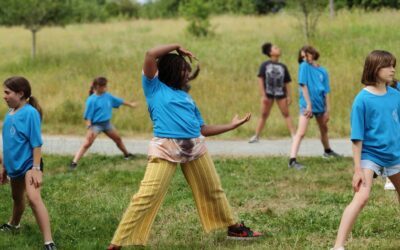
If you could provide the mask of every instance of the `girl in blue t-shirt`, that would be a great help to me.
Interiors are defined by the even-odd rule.
[[[387,85],[392,82],[395,72],[396,59],[392,54],[386,51],[375,50],[368,55],[365,61],[361,82],[366,86],[355,98],[352,106],[351,119],[351,138],[353,145],[353,150],[354,172],[352,184],[355,193],[352,201],[345,209],[340,223],[334,248],[332,249],[343,249],[348,235],[351,231],[356,219],[368,201],[373,181],[374,175],[381,175],[386,176],[391,180],[397,191],[400,195],[400,124],[399,120],[400,114],[400,93]]]
[[[253,231],[242,223],[236,223],[212,160],[207,151],[203,136],[210,136],[220,134],[234,129],[242,125],[250,119],[250,113],[240,120],[236,115],[231,123],[222,125],[206,125],[194,101],[187,92],[187,85],[191,77],[189,76],[190,68],[184,57],[194,58],[193,54],[177,44],[158,46],[149,50],[146,54],[143,69],[142,84],[150,116],[153,123],[154,138],[150,141],[148,156],[148,164],[138,192],[134,195],[113,237],[109,250],[121,249],[122,246],[135,245],[146,245],[150,232],[152,224],[160,207],[176,168],[180,165],[186,179],[192,190],[203,228],[207,232],[220,228],[228,228],[228,237],[238,239],[251,239],[262,235]]]
[[[79,160],[91,146],[99,133],[103,132],[116,143],[117,147],[123,152],[125,159],[129,159],[132,155],[127,150],[121,138],[114,127],[111,123],[112,113],[112,108],[119,108],[122,104],[134,108],[137,106],[137,102],[127,102],[120,98],[114,96],[107,92],[107,84],[108,80],[104,77],[98,77],[93,80],[89,93],[89,96],[86,101],[86,105],[84,114],[84,118],[86,122],[87,130],[85,141],[76,154],[70,165],[71,170],[75,169]]]
[[[7,175],[10,179],[11,188],[13,200],[13,212],[9,222],[0,226],[0,231],[17,231],[20,227],[20,221],[25,208],[24,196],[25,192],[34,215],[44,238],[45,249],[56,249],[52,237],[48,212],[42,200],[40,192],[40,188],[42,184],[42,177],[43,165],[41,159],[41,148],[42,144],[41,131],[41,120],[42,112],[36,98],[31,95],[31,88],[29,83],[24,77],[11,77],[4,81],[4,98],[9,108],[10,108],[4,119],[2,132],[3,140],[3,167],[0,174],[0,184],[4,184],[8,181]]]
[[[288,163],[289,168],[301,169],[305,167],[297,162],[296,158],[301,142],[305,135],[308,125],[310,119],[315,116],[317,122],[320,130],[321,139],[324,149],[323,157],[327,158],[332,157],[338,157],[339,155],[333,151],[330,147],[328,135],[328,123],[330,115],[329,97],[330,89],[328,72],[325,68],[316,63],[319,58],[319,52],[311,46],[304,46],[299,53],[299,69],[298,80],[300,87],[300,94],[299,99],[300,113],[298,127],[292,143],[289,164]]]

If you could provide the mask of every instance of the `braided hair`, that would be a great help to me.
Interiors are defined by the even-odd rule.
[[[159,58],[157,62],[159,80],[169,86],[175,89],[181,89],[184,87],[185,81],[184,77],[187,70],[189,70],[188,64],[183,56],[173,53],[169,53]]]

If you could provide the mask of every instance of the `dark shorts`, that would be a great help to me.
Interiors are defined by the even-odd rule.
[[[266,96],[270,99],[277,99],[278,100],[283,99],[287,97],[286,95],[281,96],[277,96],[269,94],[266,94]]]
[[[11,180],[17,181],[24,180],[25,178],[26,173],[34,167],[32,166],[34,165],[30,166],[24,174],[18,177],[14,178],[12,178],[10,177]],[[40,168],[40,170],[43,174],[44,169],[44,165],[43,160],[41,157]]]
[[[90,128],[94,133],[98,134],[102,132],[107,132],[105,131],[113,130],[114,128],[110,121],[104,121],[106,122],[93,123],[90,127]]]

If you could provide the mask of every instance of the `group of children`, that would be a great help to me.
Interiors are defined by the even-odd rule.
[[[152,48],[146,52],[143,66],[142,85],[150,117],[152,121],[154,136],[149,145],[147,167],[138,191],[133,197],[118,226],[108,250],[116,250],[128,245],[146,245],[153,222],[165,196],[170,182],[179,163],[192,192],[203,228],[207,232],[221,228],[227,228],[227,237],[233,239],[251,239],[261,237],[261,233],[252,230],[243,223],[237,223],[221,185],[219,177],[205,144],[204,137],[221,134],[234,129],[249,121],[250,113],[241,118],[236,115],[229,124],[211,125],[205,123],[196,104],[189,94],[190,86],[189,82],[197,76],[199,68],[193,73],[190,63],[196,56],[178,44],[169,44]],[[368,200],[373,180],[376,175],[387,176],[400,194],[400,92],[390,86],[394,81],[396,58],[387,51],[372,51],[366,58],[361,82],[366,85],[355,98],[351,114],[351,139],[353,143],[354,174],[353,178],[354,198],[344,211],[333,250],[344,249],[345,242],[358,215]],[[0,226],[0,231],[17,231],[25,208],[24,199],[25,192],[44,239],[44,249],[56,250],[51,234],[49,215],[40,195],[43,167],[41,152],[41,109],[36,99],[32,96],[29,82],[23,77],[11,77],[4,82],[4,98],[10,110],[5,117],[2,131],[3,139],[3,167],[0,174],[0,184],[10,181],[13,201],[13,212],[9,222]],[[310,118],[315,117],[321,133],[321,141],[324,147],[324,157],[339,157],[329,146],[327,123],[329,119],[329,79],[327,71],[316,62],[319,57],[318,51],[310,46],[301,47],[299,55],[300,115],[297,132],[289,114],[290,94],[289,85],[291,78],[285,65],[279,62],[280,48],[267,42],[261,49],[271,59],[262,64],[258,75],[261,95],[262,115],[254,135],[249,142],[257,142],[274,101],[278,104],[293,139],[288,167],[298,169],[305,168],[295,159]],[[76,169],[78,161],[89,148],[99,133],[103,132],[112,139],[127,159],[132,156],[127,150],[111,123],[112,109],[124,105],[136,107],[138,103],[126,101],[107,93],[107,78],[97,77],[93,82],[86,104],[84,116],[88,130],[85,141],[75,156],[70,166],[71,171]]]

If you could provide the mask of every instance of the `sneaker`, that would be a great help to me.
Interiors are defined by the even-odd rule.
[[[328,153],[324,152],[323,154],[323,158],[327,159],[330,158],[339,158],[343,156],[333,151],[332,151]]]
[[[8,223],[6,223],[0,226],[0,231],[7,232],[14,232],[19,230],[20,226],[21,225],[12,225]]]
[[[134,158],[134,155],[130,153],[126,154],[128,155],[124,155],[124,159],[127,160],[132,159],[130,158]]]
[[[293,168],[297,170],[301,170],[305,168],[304,165],[301,164],[296,161],[292,161],[294,162],[288,164],[288,168]]]
[[[123,248],[121,246],[117,246],[112,244],[110,244],[107,249],[108,250],[119,250]]]
[[[255,143],[259,142],[259,136],[255,135],[253,136],[252,136],[248,142],[249,143]]]
[[[340,247],[336,248],[332,248],[329,250],[345,250],[345,248],[343,247]]]
[[[387,180],[384,186],[384,190],[396,190],[395,187],[392,182],[388,179]]]
[[[245,226],[243,222],[236,227],[229,227],[227,233],[227,239],[238,240],[252,240],[261,236],[263,235],[259,232],[254,231],[250,229],[251,228]]]
[[[77,163],[73,162],[71,162],[69,168],[70,171],[74,171],[77,167]]]
[[[54,243],[52,242],[48,244],[45,244],[44,246],[44,250],[57,250],[57,249]]]

